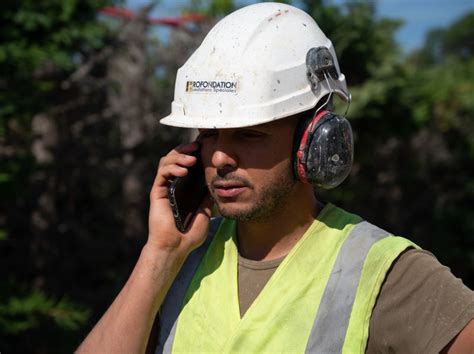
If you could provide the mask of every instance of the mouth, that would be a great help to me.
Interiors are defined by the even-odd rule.
[[[237,181],[218,181],[220,182],[215,182],[212,184],[212,188],[215,192],[218,197],[225,198],[229,198],[234,197],[242,193],[248,188],[244,183]]]

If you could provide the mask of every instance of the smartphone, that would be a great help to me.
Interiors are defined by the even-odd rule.
[[[196,164],[188,168],[188,174],[183,177],[175,177],[168,189],[168,195],[177,228],[182,232],[185,231],[202,201],[208,192],[207,185],[206,185],[203,166],[200,158],[200,154],[199,150],[191,154],[197,158]]]

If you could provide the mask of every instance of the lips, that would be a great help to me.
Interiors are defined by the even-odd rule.
[[[219,197],[224,198],[229,198],[234,197],[244,192],[246,188],[248,188],[246,184],[245,184],[240,181],[229,181],[219,181],[212,183],[212,187],[215,192]]]

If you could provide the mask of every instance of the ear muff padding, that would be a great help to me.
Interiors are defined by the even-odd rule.
[[[313,186],[328,189],[338,186],[348,175],[352,166],[353,156],[353,143],[352,130],[350,124],[347,119],[332,112],[323,110],[311,119],[302,119],[299,123],[296,130],[293,151],[293,170],[295,177],[303,182],[312,184]]]

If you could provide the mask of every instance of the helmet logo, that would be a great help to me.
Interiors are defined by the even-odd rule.
[[[186,81],[186,92],[196,92],[217,93],[221,92],[226,93],[233,93],[237,92],[237,82],[233,81],[216,81],[200,80],[195,81]]]
[[[188,92],[192,91],[193,82],[191,81],[187,81],[186,84],[186,92]]]

